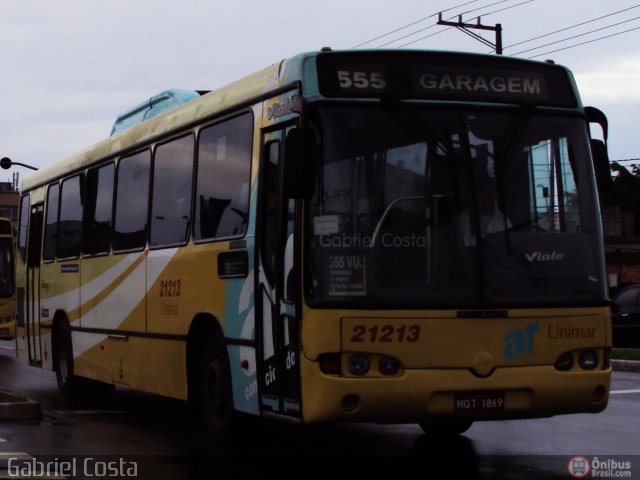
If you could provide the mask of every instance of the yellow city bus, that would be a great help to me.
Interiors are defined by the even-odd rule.
[[[14,240],[12,223],[10,219],[6,218],[0,218],[0,339],[14,339],[15,335],[16,303],[14,256]]]
[[[62,393],[76,395],[86,378],[193,402],[208,429],[220,435],[229,430],[239,412],[297,422],[417,422],[428,432],[461,432],[478,420],[544,417],[563,413],[603,411],[609,399],[611,338],[596,173],[607,170],[604,142],[590,139],[589,122],[607,123],[598,110],[582,106],[571,72],[558,65],[494,56],[432,51],[322,51],[297,55],[212,92],[166,91],[120,115],[110,138],[28,176],[22,186],[18,242],[20,310],[18,352],[27,363],[55,370]]]

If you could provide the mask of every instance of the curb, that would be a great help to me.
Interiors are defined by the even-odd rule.
[[[612,366],[614,371],[633,372],[640,372],[640,361],[624,360],[612,360]]]
[[[15,394],[9,391],[0,389],[0,420],[38,420],[42,419],[42,411],[41,406],[39,403],[29,399]]]

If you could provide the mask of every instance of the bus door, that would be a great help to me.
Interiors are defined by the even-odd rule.
[[[42,355],[40,339],[40,278],[41,246],[44,212],[43,204],[35,205],[31,209],[29,223],[28,239],[26,261],[26,326],[27,344],[29,363],[34,364],[42,364]]]
[[[286,130],[282,129],[263,134],[261,168],[261,188],[259,194],[259,238],[257,279],[256,326],[260,362],[258,371],[261,411],[297,418],[301,416],[300,395],[299,344],[299,323],[295,301],[297,296],[294,268],[294,256],[296,212],[296,202],[283,197],[281,187],[281,162]]]

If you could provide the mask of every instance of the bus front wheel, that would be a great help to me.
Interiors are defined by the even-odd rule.
[[[436,437],[460,435],[468,430],[471,426],[473,422],[471,421],[451,421],[449,422],[422,422],[418,424],[421,427],[425,434]]]
[[[229,362],[225,342],[219,335],[212,335],[207,341],[204,349],[201,373],[201,396],[200,400],[202,417],[208,432],[216,439],[222,439],[228,436],[231,430],[234,418],[232,391]]]

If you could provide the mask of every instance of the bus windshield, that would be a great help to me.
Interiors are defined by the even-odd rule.
[[[598,253],[603,246],[585,121],[579,118],[517,111],[470,111],[417,108],[322,107],[317,110],[316,122],[323,144],[316,191],[307,211],[306,294],[311,305],[398,307],[448,307],[465,308],[603,304],[605,297],[604,267]]]

